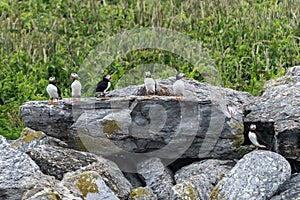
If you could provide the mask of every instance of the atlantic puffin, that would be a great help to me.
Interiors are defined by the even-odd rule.
[[[267,147],[259,143],[259,135],[257,135],[255,131],[256,131],[256,126],[255,124],[251,124],[250,126],[250,130],[248,134],[248,136],[253,145],[256,147],[255,151],[258,150],[259,147],[264,148],[265,148]]]
[[[101,97],[105,97],[106,94],[111,85],[110,80],[113,78],[109,75],[105,75],[103,78],[103,80],[99,82],[98,83],[96,86],[95,92],[99,94],[98,95],[97,98]]]
[[[49,105],[56,104],[54,105],[58,105],[58,100],[60,96],[60,92],[58,88],[57,88],[55,84],[56,84],[56,80],[55,77],[51,76],[49,79],[49,83],[46,89],[47,92],[50,97],[50,100]]]
[[[144,83],[146,90],[147,97],[148,96],[150,96],[150,94],[155,94],[155,82],[153,78],[151,78],[151,72],[149,71],[148,70],[145,74],[146,78],[144,79]]]
[[[80,102],[81,92],[81,83],[79,82],[77,73],[71,73],[70,77],[71,81],[72,79],[73,81],[71,85],[72,95],[72,101],[75,102],[77,101]]]
[[[175,100],[182,100],[183,98],[185,88],[185,84],[184,83],[181,79],[186,76],[184,75],[186,74],[184,74],[180,72],[179,71],[176,75],[176,80],[173,85],[173,91],[176,96]]]

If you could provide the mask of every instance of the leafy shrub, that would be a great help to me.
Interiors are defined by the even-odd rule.
[[[174,30],[185,34],[198,42],[202,42],[203,46],[214,60],[221,76],[222,86],[228,87],[257,95],[262,87],[265,81],[282,75],[288,67],[299,64],[300,56],[300,7],[297,1],[283,0],[257,0],[253,1],[239,0],[202,1],[196,0],[185,1],[181,0],[172,1],[158,0],[151,1],[133,0],[123,0],[119,1],[111,0],[102,1],[90,0],[60,0],[46,1],[42,0],[20,1],[5,0],[0,2],[1,19],[0,30],[0,64],[1,68],[0,75],[0,134],[4,135],[9,138],[16,138],[22,123],[17,116],[19,106],[26,101],[48,99],[45,88],[48,83],[49,76],[56,76],[64,98],[70,96],[70,86],[69,73],[80,70],[80,66],[89,53],[99,44],[111,36],[126,30],[142,27],[162,27]],[[121,58],[116,58],[112,66],[104,73],[113,73],[114,79],[113,85],[125,74],[138,64],[153,63],[163,64],[184,72],[191,78],[202,80],[199,68],[170,53],[157,50],[143,50],[132,52]]]

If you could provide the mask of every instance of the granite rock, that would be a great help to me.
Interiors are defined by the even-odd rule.
[[[276,153],[270,151],[266,151],[258,150],[260,151],[252,152],[247,154],[241,159],[237,163],[232,169],[217,185],[213,190],[210,195],[211,199],[244,199],[251,200],[268,199],[272,197],[276,192],[280,185],[289,179],[291,175],[291,168],[287,160],[280,155]]]
[[[171,187],[173,186],[173,182],[172,173],[166,168],[165,167],[159,158],[150,158],[138,164],[138,168],[137,170],[140,175],[144,178],[147,186],[152,189],[153,193],[157,195],[157,198],[162,200],[166,199],[170,199],[170,195]]]
[[[17,199],[21,199],[22,192],[24,192],[25,185],[27,184],[27,179],[32,176],[36,174],[41,174],[38,165],[31,160],[29,156],[24,153],[13,148],[10,145],[4,137],[0,135],[0,199],[13,200]]]

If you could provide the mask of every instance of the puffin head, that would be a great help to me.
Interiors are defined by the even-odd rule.
[[[176,80],[180,80],[181,78],[185,77],[185,74],[180,72],[179,71],[176,75]]]
[[[152,72],[149,71],[145,72],[146,79],[147,78],[151,78],[151,73]]]
[[[70,78],[72,80],[77,80],[78,78],[78,74],[76,73],[71,73]]]
[[[256,130],[256,125],[255,124],[251,124],[250,126],[250,130],[252,130],[252,131]]]
[[[54,76],[51,76],[49,79],[49,83],[54,84],[56,83],[56,80]]]
[[[109,81],[113,78],[112,77],[111,75],[105,75],[103,79],[107,79],[105,80]]]

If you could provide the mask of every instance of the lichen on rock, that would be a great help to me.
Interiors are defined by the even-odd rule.
[[[139,198],[146,195],[149,195],[150,193],[148,189],[141,187],[137,187],[139,188],[132,189],[130,193],[130,197],[133,198]]]
[[[118,125],[118,124],[116,120],[109,120],[107,119],[103,121],[103,132],[109,136],[113,134],[119,133],[117,132],[122,130],[120,128]]]
[[[85,172],[83,173],[77,177],[76,176],[77,180],[72,179],[76,182],[75,183],[76,187],[80,190],[84,197],[86,197],[88,193],[95,193],[99,192],[99,190],[97,184],[94,182],[100,177],[97,174],[88,172]]]

